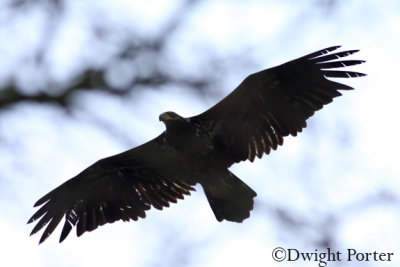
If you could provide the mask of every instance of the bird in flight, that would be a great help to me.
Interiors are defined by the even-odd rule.
[[[240,222],[249,217],[256,193],[228,169],[232,164],[247,160],[254,161],[255,157],[259,158],[283,144],[283,137],[290,135],[295,136],[306,127],[306,120],[325,105],[341,94],[338,90],[351,90],[351,87],[326,78],[339,78],[362,77],[363,73],[338,69],[363,63],[363,60],[345,60],[341,59],[359,51],[355,50],[337,52],[338,46],[333,46],[307,55],[280,65],[250,75],[231,93],[211,108],[196,116],[185,118],[173,112],[162,113],[158,118],[166,125],[166,130],[151,141],[116,155],[101,159],[41,198],[33,206],[40,207],[27,223],[32,223],[39,220],[32,230],[31,235],[46,227],[38,244],[46,240],[64,217],[65,221],[59,241],[63,242],[74,226],[79,237],[85,232],[94,230],[99,226],[120,220],[127,221],[146,217],[146,211],[153,207],[160,210],[189,194],[195,184],[199,183],[202,187],[217,220]]]

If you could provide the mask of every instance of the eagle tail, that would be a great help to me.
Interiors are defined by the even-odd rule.
[[[236,222],[241,222],[250,216],[250,212],[253,208],[253,199],[257,194],[248,186],[231,172],[227,170],[224,172],[207,178],[205,181],[201,182],[203,189],[217,220],[219,221],[226,220]]]

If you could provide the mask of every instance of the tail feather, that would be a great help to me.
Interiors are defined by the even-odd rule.
[[[226,220],[236,222],[241,222],[250,216],[250,212],[253,208],[253,199],[257,194],[248,186],[232,173],[227,170],[224,172],[207,178],[205,181],[201,182],[203,189],[217,220],[219,221]]]

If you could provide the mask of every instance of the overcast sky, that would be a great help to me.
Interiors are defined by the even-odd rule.
[[[271,256],[273,248],[280,247],[312,252],[323,247],[315,245],[329,234],[334,236],[334,250],[345,252],[349,247],[361,252],[395,252],[392,262],[350,262],[328,263],[328,266],[400,266],[399,226],[400,210],[399,123],[399,93],[398,82],[400,55],[397,50],[400,44],[400,2],[393,0],[338,0],[331,8],[315,6],[326,1],[309,0],[293,1],[202,1],[185,24],[174,35],[169,43],[167,60],[175,63],[173,69],[177,74],[204,67],[202,51],[211,51],[222,58],[244,53],[248,53],[249,63],[247,67],[226,66],[227,76],[212,95],[204,97],[184,88],[168,87],[161,90],[143,90],[122,100],[101,95],[82,95],[76,112],[67,116],[63,110],[54,107],[34,104],[22,104],[0,112],[0,206],[1,266],[288,266],[318,266],[317,262],[290,262],[276,263]],[[251,216],[241,224],[216,221],[200,186],[192,195],[162,211],[150,210],[146,219],[128,223],[119,222],[101,227],[76,239],[74,230],[62,244],[58,244],[60,226],[44,244],[38,246],[39,235],[28,237],[33,226],[25,224],[35,210],[31,207],[37,199],[100,158],[115,154],[153,138],[165,129],[157,115],[170,109],[185,117],[198,114],[214,104],[231,91],[249,74],[333,45],[343,45],[343,49],[361,49],[350,58],[367,60],[366,64],[351,69],[369,74],[363,78],[343,81],[356,88],[330,104],[308,121],[309,127],[296,138],[285,138],[285,145],[261,160],[234,165],[231,170],[258,193]],[[156,34],[160,25],[181,1],[147,1],[142,6],[127,0],[101,1],[87,1],[70,2],[64,17],[52,19],[63,20],[48,54],[52,75],[60,80],[67,80],[88,61],[100,65],[108,53],[114,53],[104,44],[93,44],[87,34],[89,21],[101,18],[122,29],[133,27],[149,34]],[[26,14],[18,16],[0,11],[0,84],[10,78],[24,61],[24,55],[41,43],[40,37],[48,26],[42,8],[28,8]],[[111,126],[124,135],[134,136],[134,142],[117,140],[91,122],[92,118],[85,113],[109,121]],[[40,82],[31,78],[32,73],[21,71],[16,75],[23,91]],[[296,220],[294,229],[282,223],[275,214],[280,209]]]

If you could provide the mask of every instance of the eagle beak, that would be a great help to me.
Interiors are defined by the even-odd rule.
[[[166,113],[162,113],[159,117],[159,121],[163,121],[164,122],[169,120],[170,119],[172,118]]]

